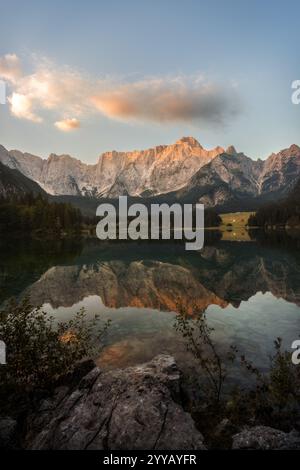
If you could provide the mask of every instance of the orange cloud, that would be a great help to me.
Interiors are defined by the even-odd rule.
[[[151,79],[118,86],[113,89],[104,91],[92,97],[92,101],[98,110],[106,116],[114,119],[151,121],[158,122],[194,122],[198,121],[220,123],[224,122],[229,117],[239,112],[239,102],[234,90],[230,88],[220,88],[196,78],[180,77],[179,78]]]
[[[53,124],[60,130],[66,132],[74,130],[79,128],[80,126],[80,122],[79,120],[75,118],[70,118],[72,119],[66,119],[59,121],[57,121]]]
[[[33,73],[22,75],[20,60],[16,55],[6,55],[0,59],[0,78],[9,78],[12,92],[8,99],[12,114],[18,118],[30,120],[37,123],[43,121],[42,116],[46,118],[45,111],[50,115],[56,114],[54,124],[57,129],[67,131],[79,128],[81,120],[93,114],[100,113],[110,119],[117,119],[126,121],[168,123],[183,122],[192,124],[197,123],[222,124],[228,121],[240,111],[240,103],[236,87],[219,86],[206,80],[201,76],[183,76],[152,78],[147,78],[138,81],[125,83],[117,80],[88,78],[68,67],[59,68],[52,63],[44,59],[37,61]],[[64,116],[73,116],[72,119],[65,119]]]

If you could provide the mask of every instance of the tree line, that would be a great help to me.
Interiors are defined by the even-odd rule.
[[[95,216],[83,216],[80,209],[76,208],[69,203],[49,201],[44,195],[34,195],[32,192],[27,194],[19,195],[8,199],[0,196],[0,233],[38,233],[59,234],[63,232],[78,232],[84,225],[89,227],[97,225],[99,218]],[[220,225],[221,219],[214,209],[205,209],[205,227],[216,227]]]
[[[2,233],[7,232],[22,232],[26,233],[39,232],[44,232],[56,234],[63,232],[72,232],[80,230],[82,222],[82,216],[80,210],[75,208],[68,203],[51,203],[42,195],[34,195],[30,193],[23,195],[8,199],[0,198],[0,230]]]
[[[256,214],[250,216],[248,222],[248,226],[255,226],[264,227],[279,226],[300,227],[300,179],[294,189],[287,198],[279,202],[274,202],[259,208]]]

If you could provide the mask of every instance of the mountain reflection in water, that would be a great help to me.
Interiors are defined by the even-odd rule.
[[[107,344],[99,360],[104,367],[122,366],[142,362],[161,352],[173,353],[181,364],[190,362],[182,338],[173,328],[175,312],[184,310],[191,316],[206,311],[208,320],[215,328],[215,338],[221,347],[234,343],[252,360],[264,367],[276,337],[281,335],[287,348],[300,333],[300,259],[299,250],[285,247],[283,243],[241,242],[216,241],[207,245],[199,252],[187,252],[181,244],[105,243],[90,239],[79,242],[62,241],[57,243],[36,242],[13,244],[2,242],[0,268],[0,293],[2,302],[11,296],[29,295],[33,305],[43,305],[44,309],[60,319],[70,318],[80,307],[85,307],[88,313],[102,313],[104,318],[112,318],[112,324],[107,339]]]

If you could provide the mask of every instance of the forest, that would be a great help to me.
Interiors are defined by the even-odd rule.
[[[80,211],[67,203],[51,203],[42,195],[34,195],[30,193],[25,195],[15,197],[10,199],[0,198],[0,233],[20,233],[24,234],[33,233],[37,233],[59,234],[63,232],[76,232],[80,230],[82,222],[82,216]]]
[[[300,179],[294,188],[287,198],[283,199],[282,201],[270,203],[259,208],[257,212],[249,217],[248,224],[249,226],[270,227],[300,227]]]

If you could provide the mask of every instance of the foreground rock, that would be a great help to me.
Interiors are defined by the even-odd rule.
[[[246,449],[269,450],[275,450],[284,449],[289,450],[300,449],[300,435],[295,431],[291,431],[289,434],[282,431],[265,426],[256,426],[252,428],[246,428],[242,431],[234,436],[233,437],[233,449]]]
[[[0,420],[0,450],[6,449],[10,449],[13,450],[17,448],[17,422],[13,419],[9,417],[1,417]]]
[[[190,415],[184,411],[180,403],[180,373],[173,358],[166,355],[159,355],[149,363],[121,370],[116,370],[103,373],[98,367],[94,368],[82,378],[78,385],[71,392],[69,386],[62,386],[56,389],[54,396],[41,402],[37,411],[27,419],[27,430],[23,446],[30,449],[131,449],[152,449],[183,450],[204,449],[203,436],[196,428]]]

